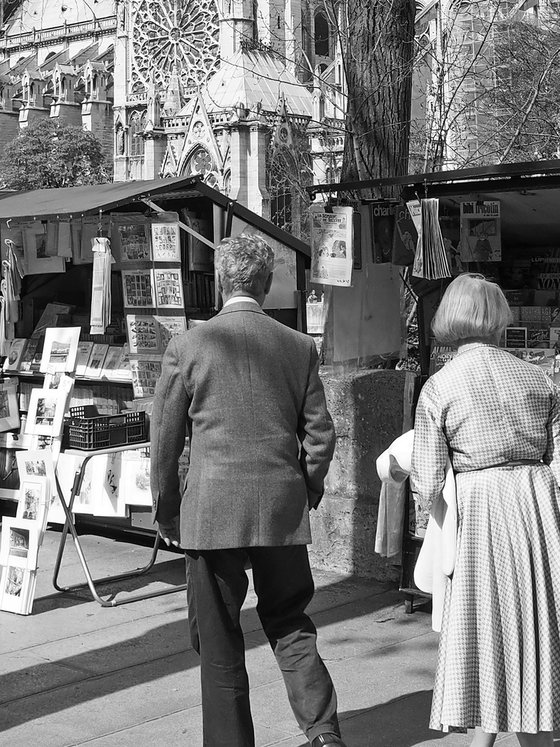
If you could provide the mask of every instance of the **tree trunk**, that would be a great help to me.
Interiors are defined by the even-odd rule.
[[[348,135],[346,139],[342,173],[342,181],[388,177],[407,174],[411,102],[411,78],[414,43],[415,0],[347,0],[347,34],[344,57],[346,77],[348,84],[348,108],[347,119]]]

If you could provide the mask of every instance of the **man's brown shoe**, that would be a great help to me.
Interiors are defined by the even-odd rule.
[[[311,747],[346,747],[345,743],[336,735],[332,733],[325,733],[317,736],[311,743]]]

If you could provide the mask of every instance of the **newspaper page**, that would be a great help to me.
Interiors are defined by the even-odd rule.
[[[311,282],[327,285],[350,287],[352,279],[353,257],[353,208],[349,206],[331,208],[333,212],[311,211],[311,248],[312,252],[311,269]]]

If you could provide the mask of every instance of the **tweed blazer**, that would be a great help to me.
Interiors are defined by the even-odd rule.
[[[155,520],[168,521],[180,514],[180,539],[182,548],[195,550],[304,544],[311,542],[309,507],[316,505],[322,496],[324,480],[334,451],[335,435],[318,372],[318,357],[313,339],[270,318],[255,303],[239,302],[225,307],[216,317],[172,339],[167,348],[155,394],[151,428],[151,480]],[[190,438],[190,466],[182,496],[178,476],[178,460],[187,434]]]

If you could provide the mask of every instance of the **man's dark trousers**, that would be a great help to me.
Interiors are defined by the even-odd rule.
[[[323,732],[340,734],[336,711],[336,696],[330,676],[316,649],[316,628],[304,611],[312,598],[314,589],[306,545],[263,547],[201,551],[187,551],[188,612],[192,644],[201,657],[201,673],[204,747],[254,747],[254,733],[250,709],[243,634],[240,623],[240,612],[249,586],[245,568],[248,562],[252,565],[254,588],[258,599],[257,612],[283,675],[291,707],[301,728],[310,741]]]

